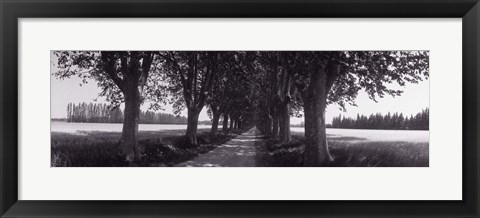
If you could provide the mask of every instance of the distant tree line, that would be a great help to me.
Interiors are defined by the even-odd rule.
[[[170,114],[154,112],[152,111],[141,111],[140,114],[140,119],[139,123],[144,124],[187,124],[187,118],[182,116],[178,116]]]
[[[429,130],[429,109],[427,108],[413,116],[413,115],[409,116],[411,117],[405,116],[401,113],[397,113],[391,114],[390,112],[383,116],[381,113],[371,114],[370,116],[360,115],[358,113],[356,118],[342,117],[340,114],[338,117],[334,117],[331,126],[333,128],[365,129],[378,129],[401,130]]]
[[[124,112],[119,108],[110,108],[107,104],[93,103],[78,103],[80,104],[69,103],[67,106],[67,122],[95,123],[122,123],[124,118]],[[187,124],[187,119],[186,117],[171,115],[173,114],[158,113],[150,111],[141,111],[139,118],[139,123],[146,124]]]

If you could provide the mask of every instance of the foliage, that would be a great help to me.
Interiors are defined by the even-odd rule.
[[[213,77],[216,72],[217,56],[216,52],[179,51],[165,51],[159,53],[161,65],[159,69],[159,77],[164,80],[167,85],[167,90],[170,95],[170,101],[174,106],[175,112],[178,113],[185,108],[202,108],[205,102],[206,96],[210,91],[213,81]]]
[[[125,101],[123,92],[126,85],[126,81],[132,78],[131,71],[141,71],[138,80],[138,88],[141,92],[142,102],[150,102],[151,109],[158,110],[165,101],[164,83],[149,76],[153,72],[158,71],[159,64],[158,59],[152,52],[146,51],[142,52],[132,51],[113,51],[109,52],[103,51],[53,51],[56,60],[51,64],[57,69],[51,74],[59,79],[67,79],[71,77],[77,77],[81,79],[83,84],[91,80],[95,81],[101,89],[98,97],[105,97],[108,102],[110,108],[117,108]],[[151,65],[146,65],[142,63],[147,63],[147,59],[151,59]],[[134,65],[137,65],[138,70],[134,70]]]
[[[304,92],[308,89],[312,74],[310,72],[325,71],[327,75],[327,89],[328,93],[327,100],[328,104],[337,103],[344,111],[346,104],[356,105],[354,100],[361,89],[364,89],[372,100],[376,101],[376,96],[381,98],[386,95],[399,96],[403,92],[386,85],[394,82],[401,86],[405,86],[408,83],[416,83],[429,77],[429,51],[337,51],[305,52],[285,52],[282,54],[290,72],[294,78],[294,82],[300,92]]]

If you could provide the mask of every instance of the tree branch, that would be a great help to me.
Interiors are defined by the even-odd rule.
[[[325,70],[326,70],[327,75],[326,82],[326,89],[327,93],[329,92],[332,87],[335,81],[338,77],[340,72],[340,64],[338,61],[334,60],[330,60]]]
[[[209,54],[209,63],[207,67],[207,73],[204,80],[201,90],[200,96],[197,105],[197,107],[201,108],[206,100],[207,94],[211,89],[212,85],[212,82],[215,76],[216,66],[216,53],[212,53],[214,54]]]
[[[115,71],[115,67],[116,59],[111,52],[101,52],[101,59],[103,63],[103,69],[106,74],[110,77],[122,92],[124,92],[124,80],[123,80],[120,78],[118,76]]]
[[[177,71],[178,76],[179,75],[183,89],[182,91],[184,99],[188,108],[189,104],[190,105],[191,100],[189,94],[188,87],[189,87],[188,83],[187,78],[186,79],[184,73],[182,70],[178,61],[175,56],[175,53],[173,52],[167,52],[168,56],[163,54],[160,52],[158,52],[158,55],[163,58],[167,61],[170,61],[174,67]],[[189,70],[189,68],[187,71],[188,74]]]
[[[193,98],[193,102],[195,106],[198,102],[197,82],[198,74],[198,54],[195,52],[194,51],[192,55],[193,61],[193,78],[190,79],[193,79],[193,85],[191,89],[192,90]]]
[[[153,62],[154,55],[153,52],[146,52],[146,54],[144,55],[141,68],[142,70],[140,78],[140,89],[142,90],[146,83],[148,78],[152,62]]]

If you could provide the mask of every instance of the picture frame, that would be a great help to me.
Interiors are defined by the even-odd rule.
[[[184,0],[173,1],[165,0],[153,0],[137,1],[131,0],[109,1],[71,0],[41,0],[35,1],[23,0],[15,1],[5,0],[0,3],[0,13],[2,14],[0,76],[1,85],[0,104],[1,111],[0,120],[0,166],[0,211],[1,217],[144,217],[208,217],[212,216],[223,217],[239,216],[244,217],[287,217],[384,216],[388,217],[401,216],[419,216],[441,217],[446,216],[479,217],[479,151],[478,147],[479,131],[479,73],[480,5],[477,0],[414,0],[410,1],[390,0],[367,1],[361,0],[309,0],[299,1],[287,0],[283,1],[277,0],[270,1],[200,0],[196,1]],[[18,148],[19,137],[18,112],[19,108],[18,61],[19,54],[18,43],[18,18],[147,18],[159,17],[174,18],[223,18],[234,17],[257,18],[425,18],[462,18],[463,56],[462,71],[463,93],[463,133],[462,201],[296,201],[30,201],[18,200],[19,165]]]

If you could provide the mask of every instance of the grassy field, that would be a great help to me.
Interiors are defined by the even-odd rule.
[[[172,166],[192,159],[211,150],[237,136],[240,132],[232,133],[214,138],[209,137],[209,129],[199,129],[198,141],[201,145],[194,147],[185,146],[186,142],[183,136],[185,129],[160,129],[156,126],[151,126],[157,129],[153,131],[144,130],[139,132],[139,144],[145,147],[142,161],[130,166],[118,152],[118,145],[121,134],[119,131],[112,132],[100,131],[87,131],[81,130],[51,133],[51,167],[111,167],[134,166],[148,167],[153,166]],[[429,154],[428,131],[399,131],[367,130],[327,129],[328,146],[335,161],[325,166],[340,167],[429,167]],[[257,152],[257,166],[284,167],[296,167],[303,166],[303,159],[304,145],[303,132],[292,130],[292,143],[282,144],[276,140],[265,138],[255,145]]]
[[[238,133],[230,133],[226,135],[220,134],[215,138],[210,137],[208,129],[199,130],[198,141],[200,145],[195,147],[191,147],[185,146],[184,130],[139,131],[139,144],[145,147],[142,161],[130,166],[118,152],[118,146],[121,133],[117,132],[79,131],[74,134],[68,133],[52,132],[51,137],[51,167],[111,167],[134,166],[142,166],[146,167],[153,166],[171,166],[184,161],[189,160],[201,154],[209,151],[235,137]]]
[[[429,143],[427,142],[414,140],[410,141],[405,140],[395,141],[394,139],[386,140],[373,140],[364,138],[344,136],[340,137],[327,134],[329,149],[335,161],[325,166],[336,167],[429,167]],[[292,142],[287,144],[280,144],[277,140],[269,139],[265,142],[267,154],[264,158],[264,164],[269,166],[286,167],[294,167],[303,165],[304,140],[302,133],[294,132]]]

